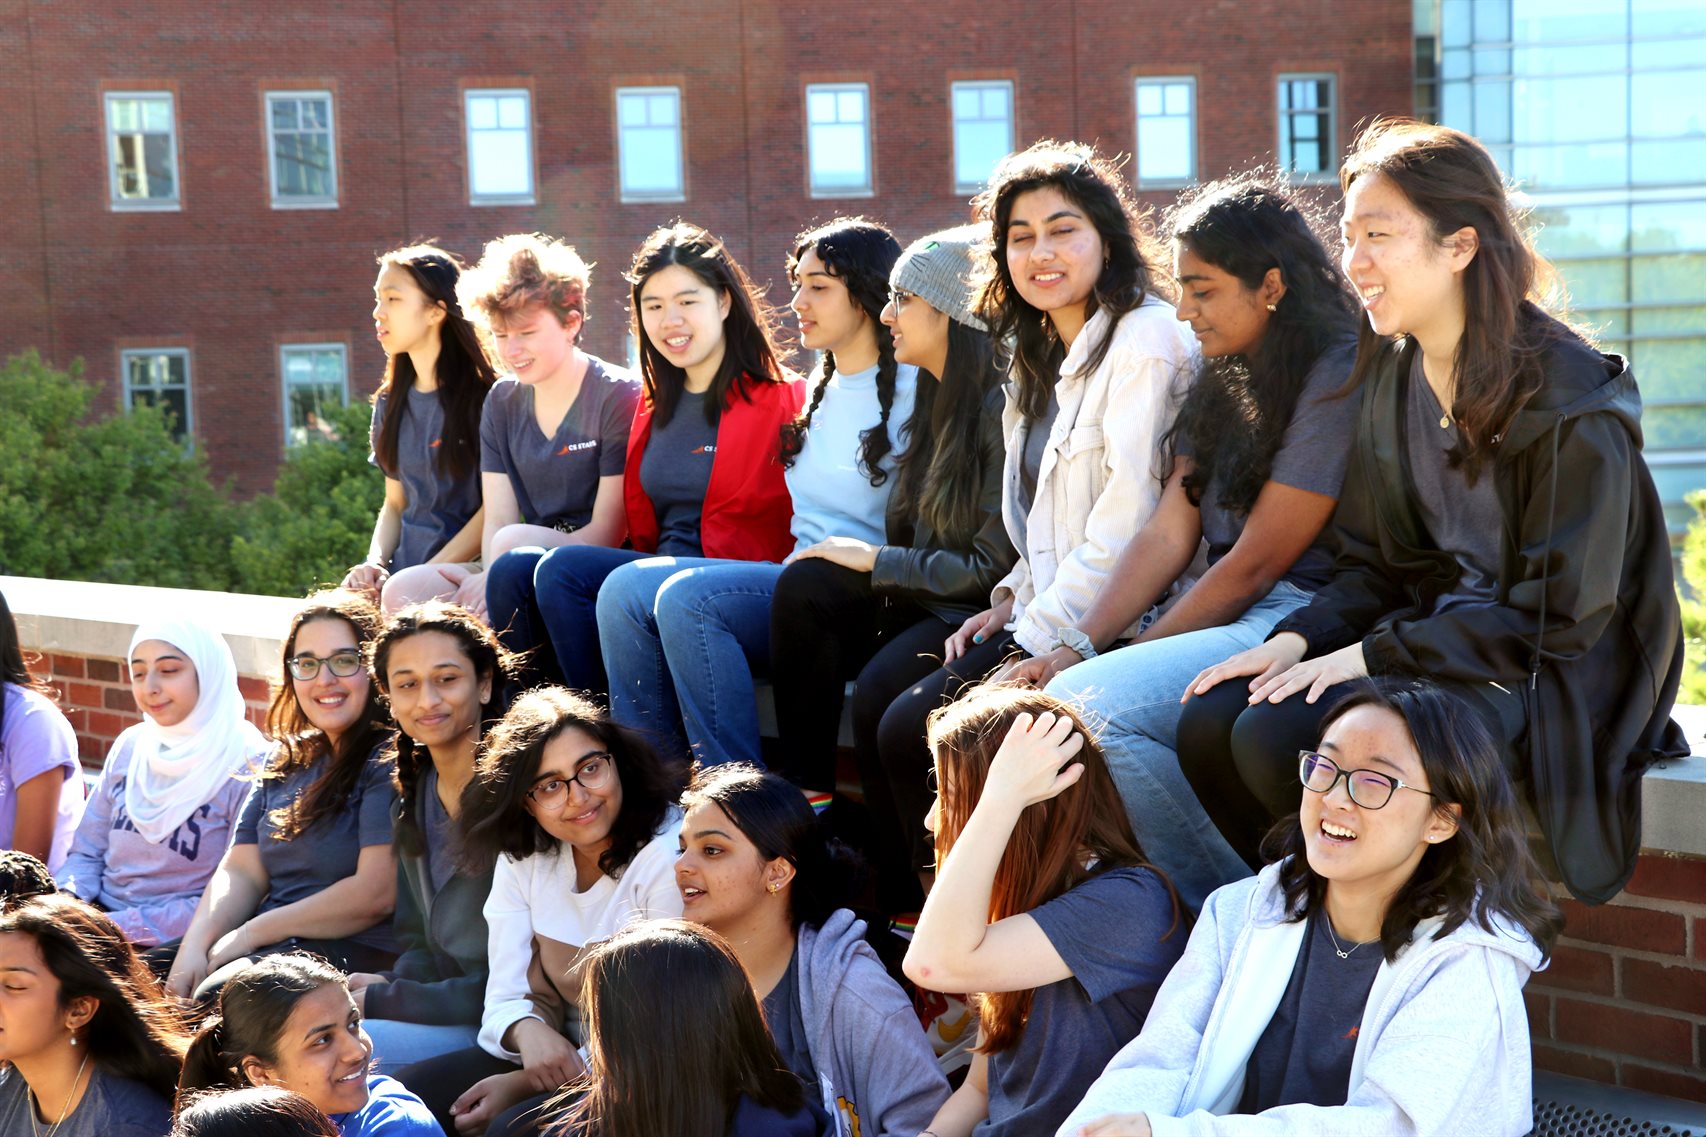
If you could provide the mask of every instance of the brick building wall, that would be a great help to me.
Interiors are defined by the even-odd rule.
[[[722,236],[777,303],[785,301],[783,262],[792,236],[812,221],[860,211],[890,223],[904,240],[967,218],[966,196],[953,190],[949,81],[998,77],[1014,81],[1018,143],[1060,135],[1128,154],[1135,146],[1134,76],[1178,73],[1196,76],[1198,170],[1207,178],[1269,156],[1276,145],[1276,75],[1316,70],[1337,75],[1340,146],[1360,119],[1411,108],[1412,6],[1402,0],[1273,0],[1181,6],[1153,0],[1065,0],[1044,10],[1006,0],[807,8],[766,0],[486,7],[362,0],[308,9],[141,0],[120,7],[21,0],[0,24],[0,99],[13,113],[0,137],[0,357],[33,346],[59,365],[81,357],[108,407],[119,398],[119,352],[126,347],[189,347],[195,429],[218,476],[233,475],[246,492],[269,485],[284,443],[278,345],[309,341],[347,344],[352,397],[371,392],[384,365],[368,320],[375,253],[428,236],[467,257],[499,232],[536,229],[565,237],[596,263],[587,346],[615,360],[626,357],[626,295],[620,276],[640,239],[658,223],[683,215]],[[109,208],[102,93],[164,88],[175,95],[182,209],[174,212],[116,212]],[[270,205],[262,99],[266,90],[308,87],[334,92],[339,208],[279,211]],[[461,90],[498,84],[532,90],[537,204],[523,208],[468,205]],[[668,204],[618,204],[613,89],[656,82],[681,86],[687,200]],[[804,84],[845,79],[871,84],[874,196],[813,200],[805,171]]]

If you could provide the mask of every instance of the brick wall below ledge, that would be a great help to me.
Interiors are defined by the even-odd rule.
[[[1706,1103],[1706,859],[1652,853],[1643,855],[1627,890],[1602,907],[1565,903],[1566,927],[1548,969],[1533,975],[1526,989],[1536,1068]]]
[[[77,733],[79,756],[86,767],[98,770],[117,735],[142,719],[133,698],[124,660],[55,652],[25,659],[32,673],[46,676],[55,689],[58,703]],[[238,682],[246,703],[248,718],[261,727],[270,697],[269,682],[261,676],[240,675]]]

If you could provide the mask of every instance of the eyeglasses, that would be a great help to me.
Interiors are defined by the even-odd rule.
[[[891,289],[889,299],[897,314],[903,310],[906,304],[917,298],[915,293],[900,289]]]
[[[350,649],[335,652],[324,659],[309,655],[298,655],[284,661],[292,677],[299,681],[312,681],[319,673],[322,665],[326,666],[334,677],[350,677],[361,671],[365,665],[360,650]]]
[[[608,784],[614,771],[615,757],[607,752],[595,752],[584,757],[578,770],[568,778],[552,777],[542,781],[526,792],[526,797],[540,808],[551,809],[558,807],[566,800],[571,782],[578,783],[586,791],[596,791]]]
[[[1397,789],[1407,789],[1433,797],[1431,791],[1409,785],[1394,777],[1372,769],[1344,770],[1327,756],[1303,749],[1299,754],[1299,776],[1304,788],[1323,795],[1329,793],[1343,777],[1352,802],[1364,809],[1377,810],[1387,806]]]

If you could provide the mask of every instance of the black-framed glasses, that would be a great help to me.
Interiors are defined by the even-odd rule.
[[[363,670],[364,664],[362,653],[355,649],[336,651],[323,659],[312,655],[300,655],[288,658],[285,662],[292,677],[299,681],[307,682],[316,678],[322,666],[327,667],[333,676],[345,678],[352,676]]]
[[[1344,778],[1351,801],[1362,808],[1376,810],[1385,807],[1398,789],[1406,789],[1432,796],[1431,791],[1410,785],[1395,777],[1373,769],[1343,769],[1324,754],[1302,749],[1299,753],[1299,776],[1304,788],[1323,795],[1328,793]]]
[[[890,288],[889,299],[897,314],[903,310],[906,304],[916,298],[916,293],[901,289]]]
[[[615,756],[607,752],[595,752],[583,757],[581,764],[574,774],[566,778],[553,776],[538,783],[526,792],[526,797],[539,807],[550,809],[561,805],[568,795],[571,782],[578,783],[587,791],[596,791],[608,784],[614,771]]]

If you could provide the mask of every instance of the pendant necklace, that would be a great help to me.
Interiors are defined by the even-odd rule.
[[[69,1111],[70,1103],[90,1058],[90,1052],[86,1049],[83,1059],[73,1080],[72,1086],[66,1097],[58,1118],[47,1131],[47,1137],[53,1137],[60,1127]],[[36,1109],[25,1102],[30,1114],[32,1136],[40,1137],[36,1119]]]
[[[1323,919],[1335,952],[1340,959],[1346,959],[1362,946],[1371,941],[1354,943],[1349,950],[1342,948],[1337,940],[1329,918],[1324,917]]]

